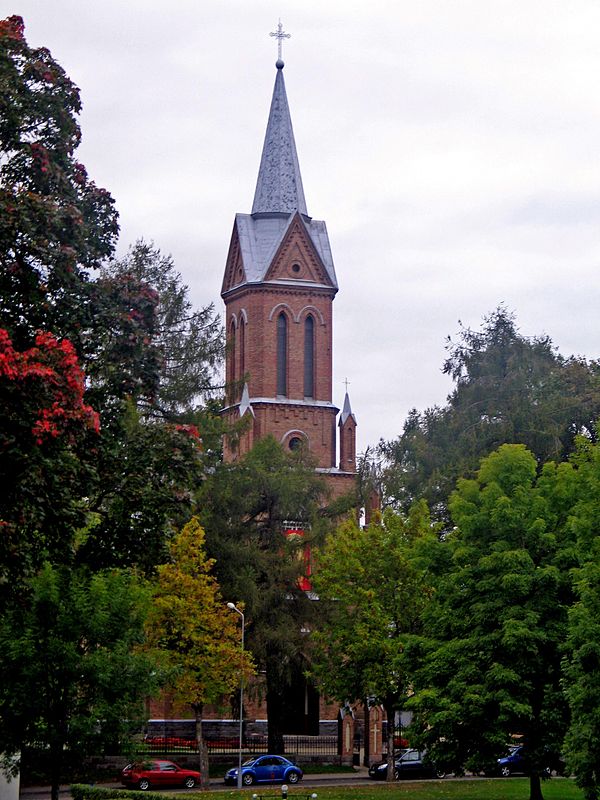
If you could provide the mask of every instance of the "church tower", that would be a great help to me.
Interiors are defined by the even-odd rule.
[[[332,402],[332,338],[333,304],[338,286],[325,222],[313,219],[307,210],[283,75],[284,64],[280,55],[276,63],[276,78],[251,214],[236,214],[221,292],[226,308],[227,354],[226,359],[227,405],[223,412],[232,423],[249,414],[249,425],[237,441],[225,441],[225,458],[232,461],[249,451],[257,440],[270,433],[287,448],[306,446],[316,459],[319,471],[329,474],[336,495],[352,489],[355,475],[355,421],[347,394],[340,424],[341,453],[337,467],[336,418],[339,410]]]

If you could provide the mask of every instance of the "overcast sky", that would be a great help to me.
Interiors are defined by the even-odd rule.
[[[77,154],[92,178],[114,196],[121,218],[120,252],[142,236],[173,257],[197,305],[222,304],[219,293],[235,212],[250,213],[275,75],[276,41],[270,36],[280,19],[292,38],[284,43],[285,78],[309,215],[327,222],[340,289],[334,305],[334,401],[341,407],[346,377],[357,422],[359,449],[400,434],[408,410],[443,403],[452,385],[441,373],[446,336],[459,330],[458,320],[473,328],[502,301],[515,312],[523,334],[549,334],[563,355],[600,356],[600,158],[600,1],[592,0],[181,0],[1,0],[2,17],[16,12],[24,17],[29,44],[47,47],[81,89],[83,142]]]

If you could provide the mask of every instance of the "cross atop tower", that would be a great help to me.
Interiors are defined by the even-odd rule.
[[[291,34],[283,32],[283,26],[280,19],[279,21],[277,31],[273,32],[270,32],[269,36],[277,38],[278,42],[278,62],[282,62],[282,40],[291,38]]]

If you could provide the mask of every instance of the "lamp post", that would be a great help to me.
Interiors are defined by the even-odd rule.
[[[240,676],[239,731],[239,752],[238,763],[237,786],[238,790],[242,788],[242,755],[243,733],[243,695],[244,677],[243,668],[244,646],[245,624],[245,617],[243,612],[232,602],[228,602],[227,607],[241,616],[241,653]]]

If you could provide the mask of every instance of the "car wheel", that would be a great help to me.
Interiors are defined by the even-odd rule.
[[[297,783],[300,779],[300,777],[299,773],[295,772],[290,772],[287,779],[289,783],[293,784]]]
[[[242,777],[242,783],[247,786],[253,785],[254,781],[254,776],[250,773],[244,773]]]
[[[187,777],[184,782],[184,786],[189,789],[193,789],[196,784],[196,780],[192,777]]]
[[[440,779],[441,779],[445,778],[447,774],[444,770],[440,769],[436,769],[435,772],[436,777]]]
[[[502,777],[508,777],[512,774],[511,773],[510,767],[506,766],[503,766],[500,771]]]
[[[143,791],[147,791],[150,787],[150,783],[148,779],[144,778],[143,778],[138,781],[138,788]]]

